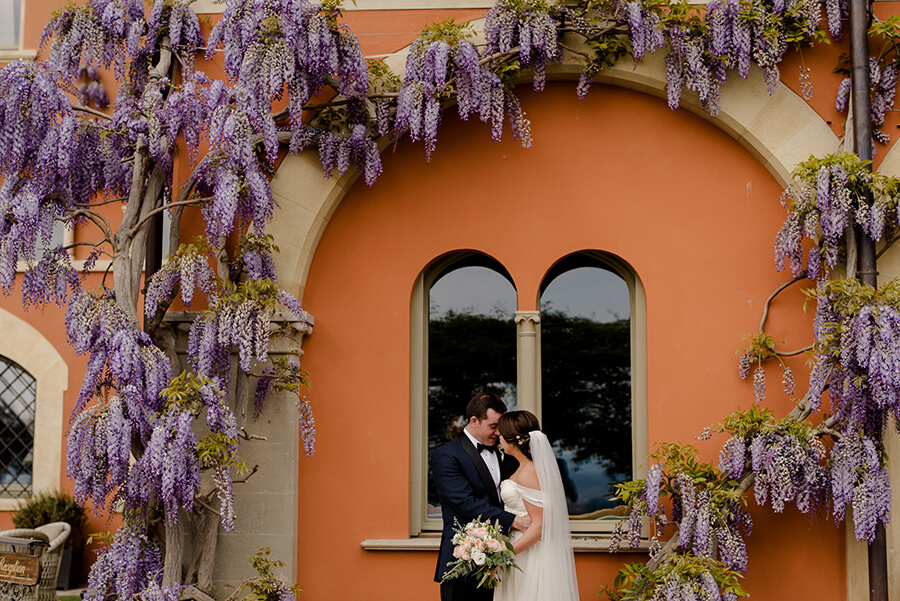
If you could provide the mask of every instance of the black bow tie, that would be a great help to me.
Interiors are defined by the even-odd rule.
[[[495,453],[497,452],[497,450],[496,446],[488,446],[481,443],[476,443],[476,450],[480,453],[485,450]]]

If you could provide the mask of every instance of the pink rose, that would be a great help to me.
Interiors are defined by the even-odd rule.
[[[471,549],[475,544],[475,540],[471,537],[467,537],[464,542],[463,547],[467,550]]]
[[[486,537],[488,533],[486,528],[484,527],[478,527],[480,528],[476,528],[473,532],[473,535],[477,537],[478,538],[484,538]]]
[[[460,558],[464,560],[465,561],[470,561],[471,557],[468,551],[464,550],[461,553]]]
[[[480,539],[479,539],[475,541],[475,546],[478,550],[483,552],[485,548],[485,546],[484,542]]]
[[[453,553],[454,558],[455,558],[459,559],[462,555],[464,552],[464,548],[458,546],[454,548]]]
[[[493,552],[497,552],[502,550],[501,547],[501,542],[492,538],[487,540],[486,544],[488,549]]]

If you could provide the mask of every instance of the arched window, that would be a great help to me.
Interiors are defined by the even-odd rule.
[[[485,391],[498,394],[508,406],[516,407],[516,360],[515,325],[516,291],[506,270],[493,259],[478,253],[459,253],[440,261],[429,271],[427,279],[427,386],[427,453],[459,435],[465,425],[465,407],[474,393]],[[435,489],[429,477],[428,483],[427,514],[428,519],[440,519],[440,508]]]
[[[465,405],[474,393],[487,389],[500,395],[510,409],[526,409],[536,414],[553,443],[568,483],[567,490],[573,533],[596,534],[609,533],[619,518],[611,488],[615,482],[643,476],[646,465],[646,349],[645,304],[642,284],[628,265],[616,257],[597,251],[583,251],[564,257],[545,272],[539,290],[515,291],[512,277],[502,265],[478,252],[457,252],[437,260],[421,274],[412,294],[411,347],[411,500],[410,529],[413,534],[441,530],[440,510],[426,462],[430,452],[462,431]],[[539,311],[518,311],[517,299],[531,293],[539,302]]]
[[[612,484],[632,478],[631,305],[629,288],[624,278],[604,263],[587,255],[576,255],[559,262],[545,279],[540,298],[541,320],[541,400],[543,428],[554,444],[564,478],[570,515],[584,517],[614,506]]]
[[[54,346],[32,326],[7,311],[0,309],[0,381],[0,403],[2,419],[0,426],[0,511],[10,511],[18,507],[19,499],[47,490],[59,489],[63,454],[63,397],[68,385],[68,366]]]
[[[29,497],[32,491],[33,463],[36,399],[36,379],[16,363],[4,357],[0,357],[0,497],[12,498]]]

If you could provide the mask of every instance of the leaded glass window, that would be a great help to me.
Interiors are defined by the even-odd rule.
[[[36,396],[36,380],[18,364],[0,356],[0,497],[12,498],[27,497],[32,494],[33,457]]]

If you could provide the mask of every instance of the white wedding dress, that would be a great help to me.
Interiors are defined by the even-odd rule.
[[[521,570],[511,569],[508,575],[503,577],[494,594],[494,601],[579,601],[578,591],[568,521],[568,512],[558,467],[546,437],[541,431],[532,431],[530,444],[541,490],[530,489],[510,480],[501,481],[500,494],[505,510],[519,516],[527,515],[526,502],[543,509],[542,530],[541,540],[525,551],[516,555],[516,562]],[[515,549],[515,542],[523,533],[514,530],[510,537]]]

